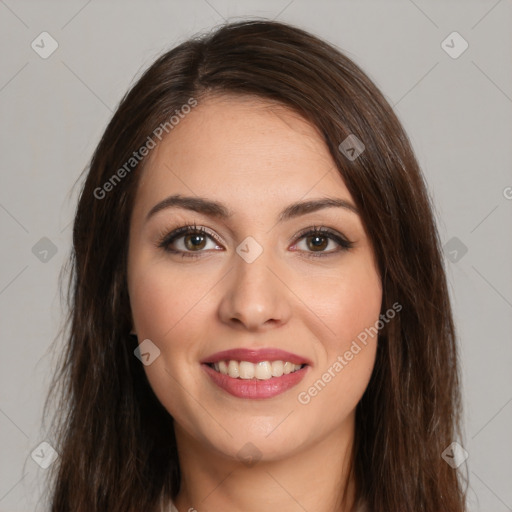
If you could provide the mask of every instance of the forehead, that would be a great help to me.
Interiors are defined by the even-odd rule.
[[[347,190],[326,145],[317,128],[297,113],[285,106],[256,97],[232,96],[219,96],[205,99],[180,121],[150,154],[143,171],[139,185],[138,202],[156,201],[173,193],[193,194],[221,199],[229,196],[234,209],[246,209],[259,206],[268,207],[268,201],[296,201],[310,192],[316,196],[320,193],[351,198]]]

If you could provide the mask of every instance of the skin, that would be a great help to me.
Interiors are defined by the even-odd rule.
[[[354,203],[321,136],[311,124],[287,108],[253,97],[211,96],[202,100],[151,153],[142,173],[131,218],[128,263],[128,283],[134,329],[140,342],[148,338],[160,349],[160,355],[144,369],[155,394],[174,420],[183,483],[175,503],[180,512],[195,509],[200,512],[279,510],[283,512],[313,509],[317,512],[348,511],[355,494],[350,480],[343,507],[341,491],[347,477],[354,436],[355,408],[368,384],[375,362],[376,338],[368,338],[368,344],[306,404],[299,403],[298,394],[308,390],[349,348],[360,332],[378,322],[383,292],[373,250],[359,215],[345,208],[327,208],[279,223],[277,218],[282,209],[295,201],[331,197]],[[275,347],[303,356],[313,362],[300,384],[273,398],[255,400],[234,397],[217,387],[203,370],[199,361],[216,352],[236,347],[257,348]],[[222,243],[206,236],[196,259],[169,253],[158,247],[160,238],[178,227],[195,224],[218,236]],[[145,220],[153,206],[170,195],[199,196],[219,201],[235,213],[225,220],[175,207],[164,209]],[[297,238],[301,230],[314,226],[329,228],[354,243],[351,249],[341,250],[336,241],[322,238],[323,248],[317,249],[309,238]],[[263,248],[262,254],[249,264],[237,254],[236,247],[249,235]],[[176,250],[194,252],[191,236],[183,235],[172,244]],[[250,466],[237,454],[244,446],[260,460]],[[323,250],[324,256],[310,257]]]

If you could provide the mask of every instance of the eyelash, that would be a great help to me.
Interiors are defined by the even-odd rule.
[[[182,226],[169,233],[164,233],[159,239],[157,246],[168,253],[175,254],[181,254],[182,257],[197,258],[205,250],[193,251],[170,250],[169,246],[178,239],[186,235],[199,235],[209,237],[221,246],[221,241],[213,234],[208,231],[203,226],[197,227],[195,223],[192,225]],[[327,252],[321,251],[317,252],[311,251],[306,251],[309,257],[324,257],[349,250],[354,246],[354,243],[346,239],[325,227],[312,226],[301,231],[297,236],[297,241],[315,235],[335,241],[341,247],[337,250],[332,250]]]

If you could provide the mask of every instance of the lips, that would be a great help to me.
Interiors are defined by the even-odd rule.
[[[311,364],[310,360],[302,356],[278,349],[249,349],[241,348],[218,352],[209,356],[201,361],[201,366],[214,384],[230,394],[240,398],[262,399],[277,396],[298,384],[305,376]],[[256,367],[256,373],[246,373],[247,368]],[[278,368],[271,375],[268,373],[270,368]],[[266,367],[266,373],[260,371],[262,367]],[[230,371],[226,371],[227,365],[229,361]],[[236,367],[236,371],[231,370]]]
[[[255,364],[264,361],[287,361],[294,364],[301,365],[312,365],[311,361],[306,358],[290,352],[275,348],[261,349],[254,349],[238,348],[223,351],[212,354],[201,361],[204,364],[211,364],[228,360],[247,361]]]

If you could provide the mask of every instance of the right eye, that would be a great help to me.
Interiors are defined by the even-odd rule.
[[[204,252],[205,246],[209,238],[213,242],[217,243],[211,249],[218,248],[218,242],[213,234],[210,233],[203,227],[192,226],[188,225],[176,229],[162,237],[157,246],[165,251],[174,254],[180,254],[184,257],[198,257],[200,254],[193,254]]]

